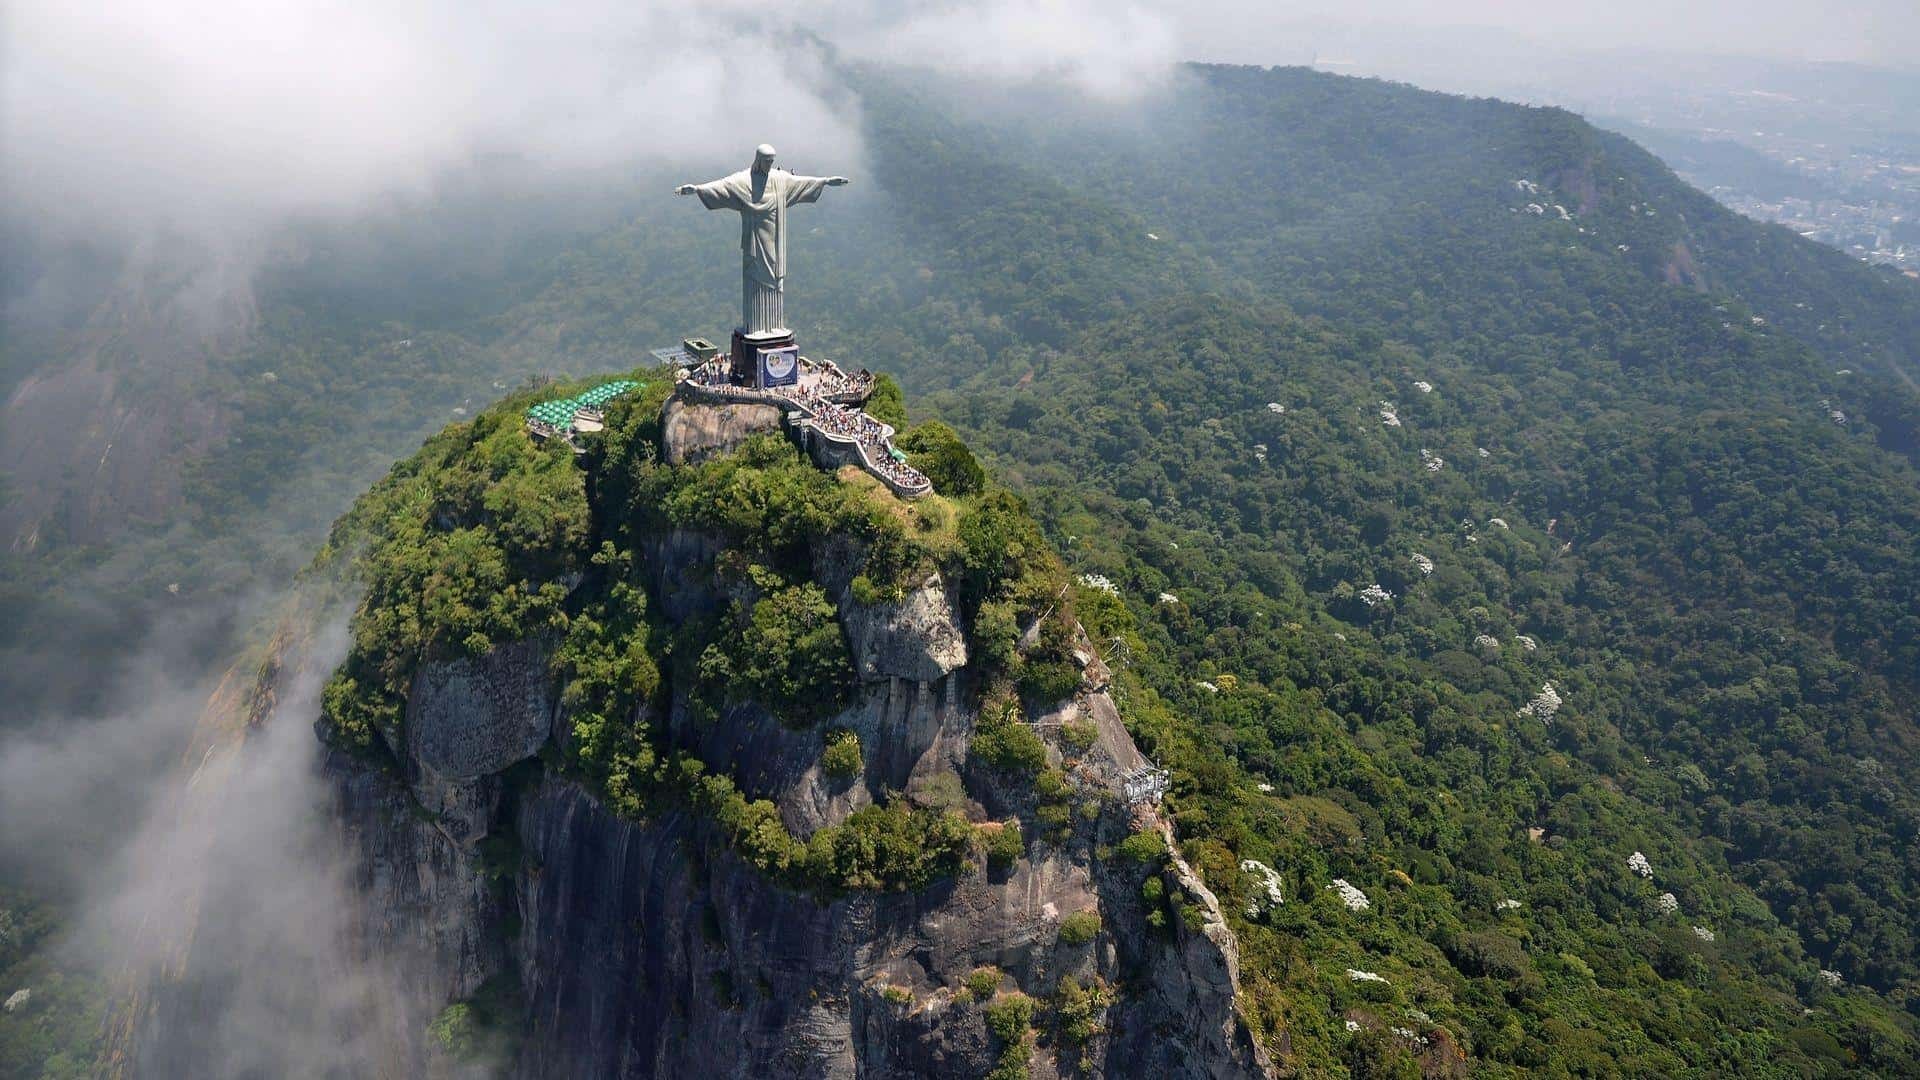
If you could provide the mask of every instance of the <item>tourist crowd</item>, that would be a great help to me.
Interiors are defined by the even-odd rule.
[[[822,364],[814,367],[817,377],[813,382],[813,388],[820,394],[832,399],[854,394],[863,397],[872,391],[874,376],[864,369],[856,373],[846,373],[834,365]]]
[[[931,483],[923,474],[893,457],[888,436],[890,429],[865,413],[833,404],[814,396],[802,399],[812,412],[812,423],[823,432],[851,439],[862,445],[866,451],[863,456],[870,468],[900,487],[917,491],[930,490]]]
[[[865,413],[833,404],[814,395],[803,400],[813,412],[813,420],[820,429],[829,433],[854,439],[859,442],[884,448],[886,444],[887,428]]]
[[[863,398],[872,391],[876,377],[865,369],[849,374],[831,363],[802,361],[800,381],[792,386],[767,388],[766,392],[733,384],[729,379],[730,363],[723,358],[716,357],[689,369],[685,379],[702,387],[732,394],[768,392],[803,400],[810,400],[816,397],[835,400],[847,397]]]
[[[890,429],[864,412],[835,403],[834,398],[851,395],[862,397],[871,390],[875,377],[867,370],[849,374],[830,364],[807,364],[797,385],[759,390],[733,385],[728,378],[728,366],[717,357],[690,369],[685,379],[707,390],[730,396],[774,393],[799,405],[811,417],[809,422],[825,433],[855,441],[865,449],[862,456],[868,467],[900,489],[918,492],[931,491],[931,483],[924,474],[894,458],[889,440]]]

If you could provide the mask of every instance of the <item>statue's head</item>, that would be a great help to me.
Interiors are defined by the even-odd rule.
[[[769,172],[772,167],[776,151],[772,145],[763,143],[756,148],[755,157],[752,170],[757,173]]]

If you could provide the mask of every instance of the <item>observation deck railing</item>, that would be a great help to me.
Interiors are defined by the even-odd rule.
[[[818,436],[850,447],[860,466],[900,497],[912,499],[931,493],[933,486],[926,476],[897,458],[891,440],[896,430],[856,408],[871,395],[876,379],[870,372],[847,373],[830,361],[802,360],[802,383],[789,387],[754,388],[731,384],[717,359],[690,369],[677,390],[690,400],[714,404],[767,403],[801,415],[790,423],[813,430]]]

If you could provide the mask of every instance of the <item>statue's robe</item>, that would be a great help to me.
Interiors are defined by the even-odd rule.
[[[760,177],[747,169],[692,188],[707,209],[732,209],[741,215],[741,248],[743,255],[743,330],[750,334],[784,330],[783,289],[786,272],[785,249],[787,207],[816,201],[827,186],[827,178],[795,175],[776,167]]]

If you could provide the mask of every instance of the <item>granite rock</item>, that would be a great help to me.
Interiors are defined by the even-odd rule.
[[[662,446],[666,460],[673,465],[695,463],[733,450],[756,432],[780,430],[782,410],[776,406],[753,403],[718,405],[691,403],[676,397],[667,402],[662,414]]]

